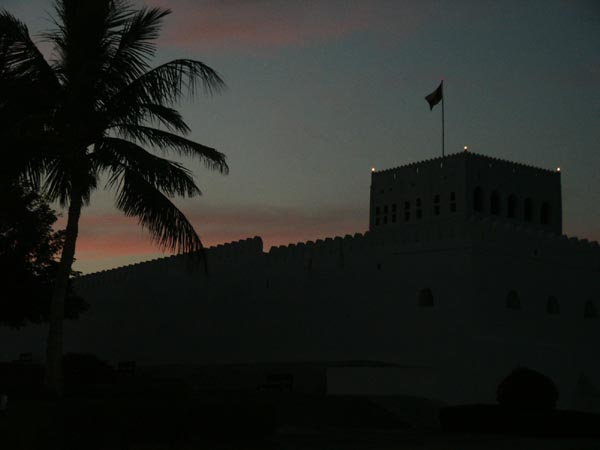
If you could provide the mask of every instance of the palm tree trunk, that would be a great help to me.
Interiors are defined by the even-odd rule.
[[[63,325],[65,302],[71,270],[74,259],[76,242],[78,234],[78,226],[82,205],[81,195],[75,190],[71,193],[66,230],[65,241],[56,278],[52,297],[48,337],[47,342],[45,379],[44,384],[49,393],[58,396],[62,395],[63,387],[63,369],[62,365],[63,339]]]

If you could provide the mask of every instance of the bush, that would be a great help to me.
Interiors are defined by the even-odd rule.
[[[553,381],[546,376],[536,371],[523,367],[513,370],[500,384],[497,389],[497,400],[500,405],[519,410],[538,411],[542,411],[551,410],[555,408],[559,395],[557,388]]]
[[[113,382],[114,378],[114,371],[108,363],[91,354],[79,353],[70,353],[63,356],[63,363],[65,382],[66,388],[76,388],[93,384],[105,384]]]
[[[11,363],[0,363],[0,394],[8,394],[10,403],[14,398],[36,398],[43,394],[43,381],[44,369],[42,365],[36,364],[26,364],[15,362]]]

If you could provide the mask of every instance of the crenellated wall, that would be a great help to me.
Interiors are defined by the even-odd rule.
[[[312,260],[313,262],[339,260],[341,254],[345,257],[360,256],[376,250],[387,252],[395,251],[397,247],[412,244],[464,239],[474,242],[498,243],[503,249],[515,251],[524,256],[531,255],[558,263],[580,268],[600,271],[600,247],[598,242],[561,235],[515,222],[508,222],[489,217],[472,216],[461,222],[424,224],[417,228],[405,228],[385,230],[377,233],[366,232],[312,241],[272,247],[267,255],[272,264],[299,264],[305,266]]]

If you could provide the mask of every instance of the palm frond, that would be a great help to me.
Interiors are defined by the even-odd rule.
[[[102,139],[94,156],[102,168],[107,168],[111,172],[107,187],[123,188],[118,184],[123,180],[122,175],[129,171],[134,172],[155,188],[159,190],[169,197],[181,196],[190,197],[201,195],[201,191],[196,185],[191,171],[185,168],[180,164],[154,155],[134,143],[116,138],[107,137]]]
[[[140,104],[140,109],[144,114],[144,118],[147,122],[160,124],[166,127],[170,131],[179,133],[185,135],[189,134],[191,130],[187,124],[183,119],[182,115],[175,109],[160,105],[152,104]]]
[[[122,88],[140,76],[149,69],[149,61],[154,55],[156,51],[155,41],[158,37],[163,18],[171,12],[167,9],[155,8],[143,8],[130,16],[120,32],[118,45],[108,61],[104,71],[103,81],[109,85],[113,85],[115,92]]]
[[[121,174],[120,187],[116,200],[116,207],[129,217],[138,217],[138,223],[150,232],[153,241],[162,249],[176,251],[181,253],[198,252],[203,250],[202,242],[191,224],[185,216],[168,198],[136,172],[127,169]]]
[[[0,181],[5,182],[9,180],[19,180],[30,186],[35,190],[39,189],[42,175],[48,163],[40,157],[32,158],[35,149],[28,148],[27,144],[23,144],[22,140],[8,139],[4,135],[0,134],[0,140],[7,151],[2,153],[2,163],[0,166]]]
[[[44,192],[50,202],[54,202],[58,201],[61,207],[66,207],[69,202],[69,196],[72,186],[71,180],[69,176],[69,171],[64,166],[64,162],[58,158],[49,162],[48,166],[46,170],[46,175],[43,186]]]
[[[3,9],[0,13],[0,84],[5,83],[10,80],[15,81],[26,82],[31,86],[38,86],[38,91],[42,89],[46,90],[46,94],[50,95],[58,89],[59,85],[50,65],[45,59],[31,38],[26,25]]]
[[[213,148],[205,146],[185,138],[166,131],[140,125],[119,124],[114,127],[116,134],[125,138],[135,140],[146,146],[151,146],[163,151],[167,152],[171,151],[182,156],[196,158],[203,162],[208,169],[217,171],[224,174],[228,173],[229,169],[227,164],[225,155]]]
[[[126,87],[108,100],[104,108],[105,111],[117,110],[132,104],[153,104],[165,106],[170,106],[179,102],[185,94],[194,95],[200,86],[208,94],[219,92],[225,87],[224,82],[217,72],[202,62],[186,59],[178,59],[159,66],[145,73],[133,81]]]
[[[21,153],[18,157],[23,157],[25,152],[29,153],[35,147],[28,144],[34,136],[40,137],[43,133],[44,128],[53,112],[54,107],[59,100],[61,87],[50,65],[45,59],[31,38],[26,25],[5,11],[0,11],[0,136],[3,146],[13,152],[18,148]]]
[[[98,174],[94,169],[93,162],[87,158],[77,158],[73,159],[57,157],[47,160],[44,170],[45,175],[42,185],[42,189],[47,197],[51,202],[58,201],[62,208],[68,206],[73,192],[76,191],[78,196],[82,199],[83,204],[89,204],[91,193],[97,188]]]
[[[43,181],[48,173],[55,164],[55,159],[51,154],[52,150],[43,146],[38,146],[34,143],[40,141],[25,141],[21,139],[13,140],[10,148],[11,150],[18,149],[18,151],[9,151],[9,158],[5,158],[3,165],[7,172],[20,179],[37,191],[43,190]]]
[[[106,66],[111,55],[115,53],[123,27],[135,12],[130,2],[123,0],[55,0],[55,30],[44,35],[47,40],[54,44],[57,57],[53,62],[53,68],[64,84],[72,86],[70,91],[78,97],[85,93],[89,99],[96,98],[104,91],[105,87],[101,80],[102,68]]]
[[[176,109],[161,105],[139,103],[141,104],[121,105],[121,109],[114,109],[110,111],[106,111],[103,115],[107,129],[121,123],[126,123],[132,125],[143,125],[148,124],[164,126],[167,130],[181,134],[186,135],[191,131],[180,113]]]

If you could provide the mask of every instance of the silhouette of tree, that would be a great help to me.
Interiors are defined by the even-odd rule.
[[[515,369],[503,379],[497,389],[497,400],[499,404],[513,409],[524,410],[549,410],[554,409],[558,400],[559,394],[555,384],[550,378],[534,370],[523,367],[520,367]]]
[[[109,178],[105,187],[116,190],[116,207],[128,216],[135,216],[161,248],[181,252],[201,252],[202,244],[193,227],[171,200],[175,196],[193,197],[200,194],[191,172],[179,163],[158,156],[147,149],[200,159],[208,169],[226,173],[228,169],[224,154],[183,137],[191,131],[174,105],[186,95],[192,95],[201,87],[206,94],[220,90],[225,85],[215,71],[201,62],[187,59],[179,59],[151,68],[149,63],[156,50],[155,44],[164,18],[171,11],[159,8],[135,8],[126,0],[55,0],[55,28],[44,36],[54,47],[54,57],[48,62],[30,38],[26,25],[6,11],[0,12],[0,117],[14,117],[11,127],[3,127],[1,138],[5,148],[18,144],[22,155],[14,156],[12,163],[36,186],[40,183],[50,201],[57,201],[68,211],[65,239],[52,298],[52,308],[47,346],[45,384],[50,391],[60,395],[62,388],[62,326],[65,296],[75,252],[81,210],[89,201],[103,174]],[[22,106],[29,100],[29,107]]]
[[[0,324],[16,328],[22,327],[28,323],[42,323],[49,319],[52,288],[59,263],[56,258],[62,247],[64,240],[64,232],[53,231],[52,227],[58,217],[40,195],[12,180],[8,182],[4,178],[0,182],[0,279],[4,294],[0,298]],[[69,284],[65,307],[65,318],[75,318],[88,308],[82,298],[73,293]]]

